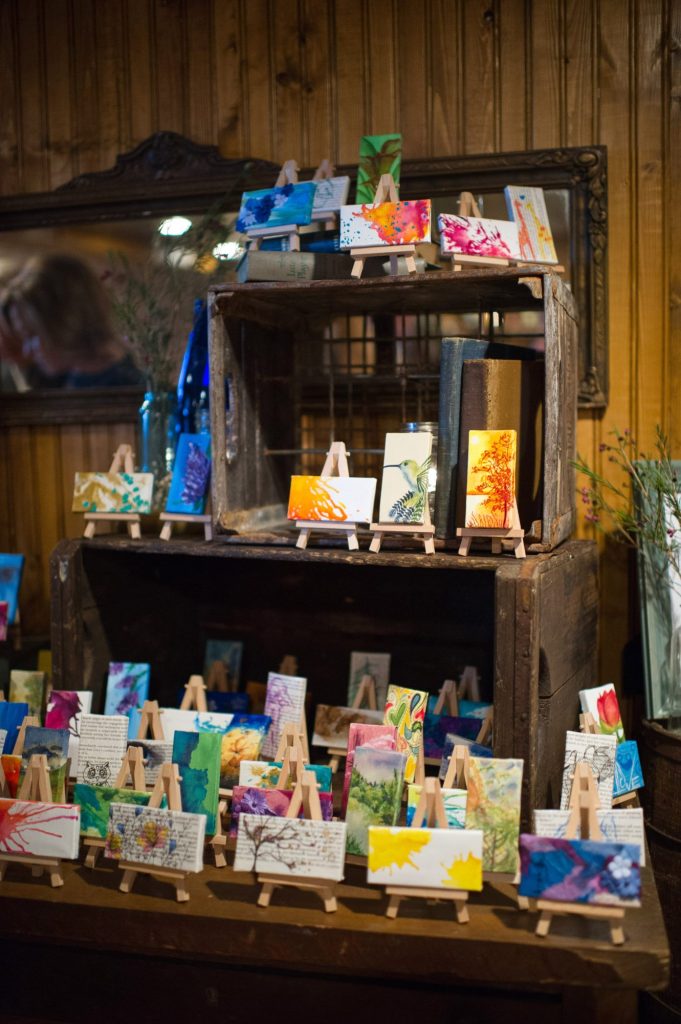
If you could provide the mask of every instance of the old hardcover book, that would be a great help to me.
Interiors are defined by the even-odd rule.
[[[297,281],[327,279],[350,279],[353,261],[347,254],[335,253],[265,251],[255,250],[246,254],[239,265],[237,272],[238,283],[246,283],[250,281]]]

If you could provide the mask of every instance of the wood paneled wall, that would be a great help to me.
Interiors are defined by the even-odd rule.
[[[226,156],[257,156],[279,161],[292,156],[307,166],[328,155],[337,162],[354,162],[360,134],[401,130],[407,156],[602,144],[608,147],[609,174],[610,404],[605,416],[581,415],[578,432],[579,449],[594,465],[609,469],[599,447],[613,427],[630,426],[643,446],[649,445],[658,421],[669,432],[677,456],[681,453],[681,375],[678,344],[681,321],[681,247],[670,244],[681,233],[681,4],[676,0],[250,0],[4,0],[0,5],[0,188],[4,193],[50,189],[79,173],[108,167],[117,155],[158,129],[174,129],[200,142],[218,143]],[[625,557],[606,551],[602,584],[602,679],[618,676],[620,651],[628,632]],[[85,443],[76,430],[44,441],[64,452]],[[10,476],[37,471],[42,441],[35,438],[31,453]]]

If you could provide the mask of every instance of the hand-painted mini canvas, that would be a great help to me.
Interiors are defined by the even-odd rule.
[[[428,432],[414,433],[386,433],[379,513],[379,521],[383,523],[422,524],[428,498],[429,478],[432,472],[432,435]]]
[[[113,786],[118,775],[126,751],[128,734],[128,719],[124,716],[111,716],[83,714],[81,718],[79,757],[76,776],[77,782],[93,785]]]
[[[20,778],[20,786],[32,756],[37,755],[46,756],[53,802],[63,799],[66,781],[69,738],[68,729],[55,729],[36,726],[27,726],[24,736],[24,748],[22,754],[22,768]]]
[[[370,825],[396,825],[400,814],[404,776],[407,758],[407,754],[394,750],[380,750],[360,746],[354,753],[354,761],[347,804],[346,820],[347,826],[347,853],[366,856],[368,852],[368,829]]]
[[[21,767],[21,756],[12,754],[1,754],[0,761],[7,785],[10,797],[15,799],[18,792]]]
[[[206,830],[206,815],[124,804],[111,803],[105,851],[107,857],[145,866],[152,869],[156,867],[191,872],[200,872],[203,867],[203,855]]]
[[[529,897],[554,901],[613,906],[639,906],[641,891],[640,867],[637,847],[624,844],[584,840],[559,839],[523,834],[520,838],[521,879],[519,889],[520,894]]]
[[[13,624],[16,620],[19,593],[24,563],[24,554],[12,554],[0,553],[0,601],[8,603],[8,623]]]
[[[526,188],[522,187],[508,186],[504,189],[508,215],[513,218],[517,226],[519,246],[522,260],[532,262],[556,264],[558,260],[550,226],[543,189],[538,187]]]
[[[359,687],[364,676],[371,675],[375,681],[377,707],[382,708],[385,703],[390,676],[390,667],[391,657],[390,653],[378,652],[365,652],[351,651],[347,701],[349,706],[353,704]]]
[[[512,221],[505,221],[441,213],[438,218],[438,226],[440,233],[441,251],[443,255],[455,254],[509,260],[520,260],[520,253],[517,225]]]
[[[453,788],[442,789],[443,800],[448,827],[461,829],[465,828],[467,795],[467,791]],[[408,787],[408,795],[406,815],[406,827],[411,827],[421,794],[422,786],[411,783]]]
[[[171,482],[166,507],[167,513],[186,514],[203,514],[211,467],[209,434],[183,434],[179,438]]]
[[[405,768],[405,781],[409,783],[413,781],[420,748],[423,742],[423,726],[428,693],[401,687],[391,684],[388,691],[384,714],[384,724],[397,728],[397,750],[405,751],[408,756]]]
[[[145,514],[150,512],[154,478],[152,473],[121,473],[84,472],[76,473],[72,506],[72,512],[92,513],[96,512]]]
[[[68,756],[71,762],[71,773],[75,774],[78,760],[81,714],[90,713],[92,702],[92,691],[62,691],[52,690],[49,695],[45,720],[46,727],[58,729],[66,728],[69,732],[69,741]]]
[[[282,762],[251,761],[243,760],[239,766],[239,785],[253,788],[272,789],[279,787]],[[312,772],[315,776],[317,787],[320,793],[332,793],[332,773],[329,765],[304,764],[305,771]]]
[[[512,512],[515,499],[516,449],[516,430],[475,430],[469,432],[469,445],[466,496],[465,526],[471,528],[509,528],[512,524]]]
[[[376,486],[376,480],[371,478],[359,478],[336,476],[292,476],[288,509],[288,519],[295,521],[334,522],[369,522],[372,518]]]
[[[465,700],[459,701],[459,716],[466,718],[484,719],[493,705],[488,702]]]
[[[431,202],[427,199],[346,206],[341,207],[340,240],[340,249],[349,249],[365,247],[407,245],[431,242]]]
[[[341,808],[342,817],[345,817],[356,748],[369,747],[376,750],[395,750],[397,733],[395,727],[381,724],[373,724],[353,723],[350,727],[348,734],[348,745],[345,766]]]
[[[205,650],[203,674],[208,690],[227,691],[235,689],[239,686],[244,642],[232,640],[207,639]],[[213,710],[247,711],[247,708],[216,708]]]
[[[222,734],[226,732],[234,717],[232,714],[206,711],[186,710],[175,708],[162,708],[161,713],[161,721],[164,738],[167,742],[172,742],[176,731],[193,732],[210,732]],[[139,711],[137,717],[133,717],[134,735],[138,731]]]
[[[45,673],[36,671],[15,670],[10,671],[9,696],[9,702],[28,703],[28,714],[42,719],[42,714],[45,696],[46,680]]]
[[[0,750],[4,755],[13,753],[19,730],[24,719],[29,713],[29,707],[27,702],[15,701],[1,701],[0,706],[0,731],[5,732],[5,740]]]
[[[310,223],[317,182],[292,183],[267,189],[243,193],[236,228],[238,232],[246,233],[255,229],[284,227]]]
[[[317,746],[343,749],[347,749],[349,729],[352,723],[365,724],[382,724],[383,718],[383,711],[319,704],[316,709],[312,744]]]
[[[464,737],[454,734],[447,734],[443,755],[440,765],[438,776],[441,781],[445,780],[449,764],[455,746],[464,746],[468,749],[469,755],[481,758],[493,758],[493,752],[492,748],[479,744]]]
[[[9,603],[6,601],[0,601],[0,641],[4,641],[7,639],[9,611]]]
[[[317,181],[311,217],[313,221],[320,218],[323,214],[338,212],[343,205],[347,203],[350,183],[350,176],[335,176]]]
[[[625,795],[644,786],[644,781],[640,761],[637,742],[632,740],[619,743],[616,749],[615,769],[613,789],[613,798]]]
[[[645,867],[645,846],[643,812],[642,808],[629,808],[618,810],[612,809],[596,811],[596,816],[604,841],[615,843],[625,843],[639,848],[639,862],[641,867]],[[534,810],[534,831],[536,835],[558,838],[566,838],[566,831],[571,814],[569,810],[539,810]],[[576,838],[581,838],[578,820]]]
[[[246,871],[280,875],[309,877],[340,881],[343,877],[345,853],[346,827],[344,823],[304,819],[290,819],[242,813],[240,816],[233,871]]]
[[[618,743],[622,743],[625,738],[619,705],[615,689],[612,683],[601,686],[579,691],[579,695],[582,712],[591,714],[599,732],[606,735],[615,734]]]
[[[393,134],[362,136],[360,140],[356,192],[356,203],[373,203],[382,174],[391,174],[396,186],[399,186],[402,154],[402,134]]]
[[[482,727],[482,722],[474,718],[465,718],[458,716],[438,715],[426,714],[424,722],[424,754],[426,758],[433,759],[439,762],[444,754],[448,734],[455,734],[470,740],[474,742]]]
[[[481,891],[483,882],[482,871],[482,856],[483,836],[481,831],[399,827],[391,828],[371,826],[368,831],[369,850],[367,880],[370,884],[470,891]]]
[[[79,805],[81,812],[81,835],[99,839],[106,839],[109,823],[109,816],[111,803],[126,803],[138,806],[147,806],[151,793],[122,788],[95,786],[85,784],[75,783],[73,797],[74,804]]]
[[[516,874],[518,864],[518,837],[520,829],[520,814],[523,761],[519,759],[506,759],[470,757],[469,769],[468,793],[465,829],[480,829],[484,832],[483,855],[483,867],[485,871]]]
[[[283,726],[291,723],[299,726],[303,721],[307,680],[303,677],[289,676],[271,672],[268,675],[265,712],[273,721],[262,747],[262,755],[266,758],[276,757]]]
[[[154,787],[160,770],[163,764],[172,763],[172,742],[166,740],[144,739],[128,740],[127,748],[136,747],[141,748],[144,773],[145,785]]]
[[[80,808],[75,805],[34,802],[6,799],[0,799],[0,853],[12,855],[29,855],[40,857],[77,859],[79,850]]]
[[[233,837],[237,836],[239,819],[241,813],[277,817],[285,817],[288,811],[293,794],[293,790],[265,789],[239,786],[235,786],[232,795],[229,835]],[[329,821],[333,820],[333,797],[331,793],[320,793],[319,797],[323,821]],[[298,817],[304,817],[304,808],[301,807]]]
[[[602,809],[610,808],[612,804],[617,740],[615,735],[586,734],[574,731],[567,731],[561,800],[561,809],[568,809],[575,767],[579,763],[584,762],[590,765],[596,782]]]
[[[175,731],[172,758],[173,763],[178,765],[180,772],[180,788],[182,799],[182,806],[185,811],[206,815],[206,835],[215,835],[218,810],[222,735],[212,733]]]
[[[258,761],[263,744],[271,725],[271,717],[264,715],[235,715],[232,722],[225,733],[221,737],[220,787],[231,788],[238,783],[241,761]]]
[[[124,715],[131,720],[130,738],[134,738],[136,731],[132,731],[132,711],[137,708],[141,708],[149,693],[150,665],[142,663],[128,663],[110,662],[109,666],[104,713],[108,715]]]

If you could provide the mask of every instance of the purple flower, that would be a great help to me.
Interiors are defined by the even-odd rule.
[[[240,811],[243,813],[264,815],[272,813],[267,802],[267,791],[254,788],[249,788],[242,796]]]

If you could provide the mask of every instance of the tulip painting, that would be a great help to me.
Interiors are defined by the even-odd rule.
[[[580,700],[582,711],[593,716],[598,732],[607,735],[614,735],[619,743],[624,742],[625,737],[618,700],[613,684],[607,684],[602,686],[580,691]]]

